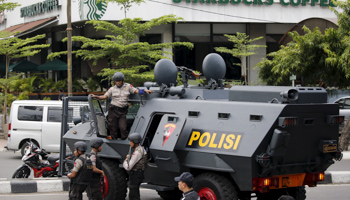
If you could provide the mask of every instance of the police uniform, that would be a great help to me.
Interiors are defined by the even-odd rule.
[[[84,165],[84,161],[86,158],[85,154],[81,154],[76,160],[75,159],[73,171],[78,173],[77,174],[74,178],[72,178],[70,183],[69,200],[82,200],[82,194],[86,189],[89,183],[89,180],[86,180],[86,174],[88,173],[82,170],[87,170],[83,167]]]
[[[100,182],[101,174],[95,173],[93,173],[88,189],[87,193],[90,200],[101,200],[103,199],[102,195]],[[102,170],[102,165],[99,158],[96,154],[96,152],[92,150],[90,154],[91,154],[90,159],[92,161],[92,165],[96,166],[96,168]]]
[[[111,105],[109,106],[108,119],[108,125],[110,133],[113,139],[121,138],[123,140],[127,138],[128,134],[127,132],[126,115],[128,111],[128,102],[127,102],[129,95],[134,93],[138,90],[131,85],[127,83],[125,83],[120,87],[119,88],[116,84],[108,90],[105,94],[107,96],[112,98]],[[120,134],[118,134],[118,133],[118,128],[119,126]]]
[[[140,195],[139,188],[144,178],[144,171],[146,167],[147,163],[147,153],[145,149],[140,144],[135,150],[132,155],[128,164],[127,160],[124,161],[123,166],[125,170],[129,171],[129,200],[140,200]]]
[[[200,198],[198,194],[198,193],[193,190],[191,190],[187,192],[182,194],[183,198],[182,196],[181,200],[200,200]]]

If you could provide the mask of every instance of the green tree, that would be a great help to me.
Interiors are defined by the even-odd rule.
[[[342,34],[335,29],[331,28],[326,30],[324,34],[316,27],[313,31],[304,26],[303,29],[306,35],[300,35],[296,32],[287,33],[291,36],[292,41],[285,46],[281,46],[279,51],[270,53],[267,56],[273,59],[264,59],[256,65],[259,69],[259,77],[269,85],[290,85],[289,76],[294,74],[302,80],[302,85],[317,85],[320,81],[330,86],[337,86],[341,88],[348,87],[349,83],[350,70],[342,60],[343,60],[342,56],[343,52],[350,43],[344,43]]]
[[[6,10],[9,11],[11,11],[15,8],[21,5],[22,4],[19,4],[15,2],[16,3],[10,2],[6,3],[7,0],[0,0],[0,12],[2,12]]]
[[[143,0],[100,0],[109,3],[109,2],[116,3],[121,6],[121,10],[124,10],[125,19],[126,18],[126,14],[128,10],[129,10],[131,6],[132,8],[132,4],[136,4],[140,5],[142,3],[146,1]]]
[[[51,92],[51,90],[54,85],[55,84],[53,79],[51,78],[40,78],[40,82],[39,87],[41,90],[41,92],[46,93]]]
[[[20,32],[15,32],[11,33],[9,32],[3,31],[1,32],[0,33],[0,38],[2,38],[0,41],[0,55],[1,55],[5,56],[6,60],[6,69],[5,78],[7,81],[8,75],[8,71],[10,60],[14,58],[18,58],[32,56],[40,52],[42,48],[46,48],[50,46],[50,44],[37,44],[38,40],[45,38],[45,34],[39,35],[33,37],[22,39],[15,37],[14,36]],[[7,82],[5,82],[4,90],[5,96],[3,109],[4,109],[3,113],[6,113],[7,103],[7,92],[8,94]],[[6,115],[4,115],[4,125],[6,122]]]
[[[244,33],[241,33],[237,32],[237,35],[229,35],[225,34],[224,36],[228,38],[229,41],[234,43],[234,45],[232,49],[228,49],[227,47],[216,47],[215,50],[219,52],[231,54],[233,56],[239,58],[241,62],[239,63],[232,63],[239,66],[241,66],[243,74],[244,79],[244,83],[247,84],[246,73],[246,64],[244,63],[243,62],[246,56],[247,57],[256,54],[254,51],[258,48],[265,48],[268,46],[264,45],[259,45],[251,44],[258,40],[262,39],[264,37],[253,38],[255,39],[250,39],[249,36]]]
[[[98,75],[103,76],[109,76],[114,73],[118,69],[126,69],[131,71],[122,70],[127,74],[132,74],[133,79],[142,79],[149,78],[149,75],[142,74],[148,68],[148,64],[155,64],[159,59],[168,58],[164,55],[172,55],[172,52],[163,51],[165,49],[177,46],[185,46],[189,48],[193,48],[193,44],[188,42],[176,42],[170,43],[150,44],[146,42],[134,42],[142,35],[153,27],[176,22],[183,19],[172,15],[167,15],[145,22],[140,18],[131,19],[127,18],[119,21],[117,25],[109,22],[92,20],[87,22],[87,24],[92,24],[97,31],[102,30],[112,33],[110,35],[106,35],[104,39],[92,39],[81,36],[73,36],[71,41],[83,43],[82,44],[81,48],[72,52],[85,60],[93,60],[95,66],[100,58],[108,58],[112,64],[116,66],[115,70],[105,69]],[[67,54],[67,50],[63,52],[59,52],[51,53],[47,58],[52,59],[58,56]]]

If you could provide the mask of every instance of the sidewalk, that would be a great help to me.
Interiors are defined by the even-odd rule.
[[[53,178],[46,178],[24,179],[2,179],[0,176],[0,194],[11,193],[24,193],[47,192],[54,192],[69,191],[69,180],[67,177]],[[350,171],[325,171],[325,180],[319,183],[322,184],[350,184]],[[6,151],[5,147],[7,144],[7,140],[3,139],[0,139],[0,151]],[[343,160],[350,160],[350,151],[345,151],[347,152],[343,152]]]

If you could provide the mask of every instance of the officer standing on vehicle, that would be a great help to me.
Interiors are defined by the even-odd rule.
[[[129,200],[140,200],[140,193],[139,188],[144,178],[144,170],[146,169],[147,163],[147,153],[143,146],[140,145],[141,139],[142,139],[140,134],[138,133],[131,133],[128,138],[130,145],[130,150],[129,155],[127,155],[125,160],[123,164],[123,166],[129,173]],[[134,148],[134,151],[133,151],[131,156],[130,157],[131,152],[131,148]]]
[[[179,177],[175,177],[174,180],[178,182],[178,188],[183,192],[181,200],[200,200],[200,198],[197,192],[193,190],[193,184],[194,178],[192,174],[188,172],[183,172]]]
[[[93,170],[92,163],[91,161],[85,154],[87,147],[86,143],[82,141],[79,141],[74,144],[74,149],[75,149],[74,153],[76,158],[72,172],[67,175],[68,178],[71,179],[70,186],[69,196],[69,200],[82,200],[82,194],[86,189],[90,182],[92,176]]]
[[[127,101],[130,94],[139,93],[139,90],[128,83],[124,83],[125,77],[121,72],[116,72],[113,76],[113,80],[116,84],[108,90],[103,96],[97,96],[93,94],[90,96],[102,100],[111,97],[112,99],[111,104],[108,111],[108,125],[109,129],[112,139],[116,139],[120,138],[124,141],[128,136],[126,120],[126,115],[128,111],[128,103]],[[147,93],[151,93],[151,90],[143,90]],[[118,134],[118,126],[120,131],[120,134]]]
[[[102,169],[102,164],[97,154],[102,150],[103,139],[99,138],[94,138],[90,140],[90,145],[92,149],[90,158],[92,162],[93,168],[93,172],[91,180],[87,191],[89,199],[92,200],[101,200],[103,199],[101,189],[101,181],[104,181],[103,177],[105,176],[105,175]]]

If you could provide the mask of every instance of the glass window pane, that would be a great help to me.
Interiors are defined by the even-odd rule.
[[[210,24],[176,24],[175,27],[175,41],[178,42],[210,42]]]
[[[18,120],[29,121],[42,121],[43,117],[43,107],[41,106],[19,106],[18,111]]]
[[[344,109],[350,109],[350,99],[346,99],[344,105]]]
[[[61,122],[62,120],[62,108],[58,107],[49,107],[48,110],[48,114],[47,121],[50,122]],[[73,113],[73,108],[70,107],[68,110],[68,122],[70,122],[72,121]]]
[[[244,24],[213,24],[213,34],[231,34],[229,35],[236,34],[238,32],[242,33],[246,33],[246,25]]]

